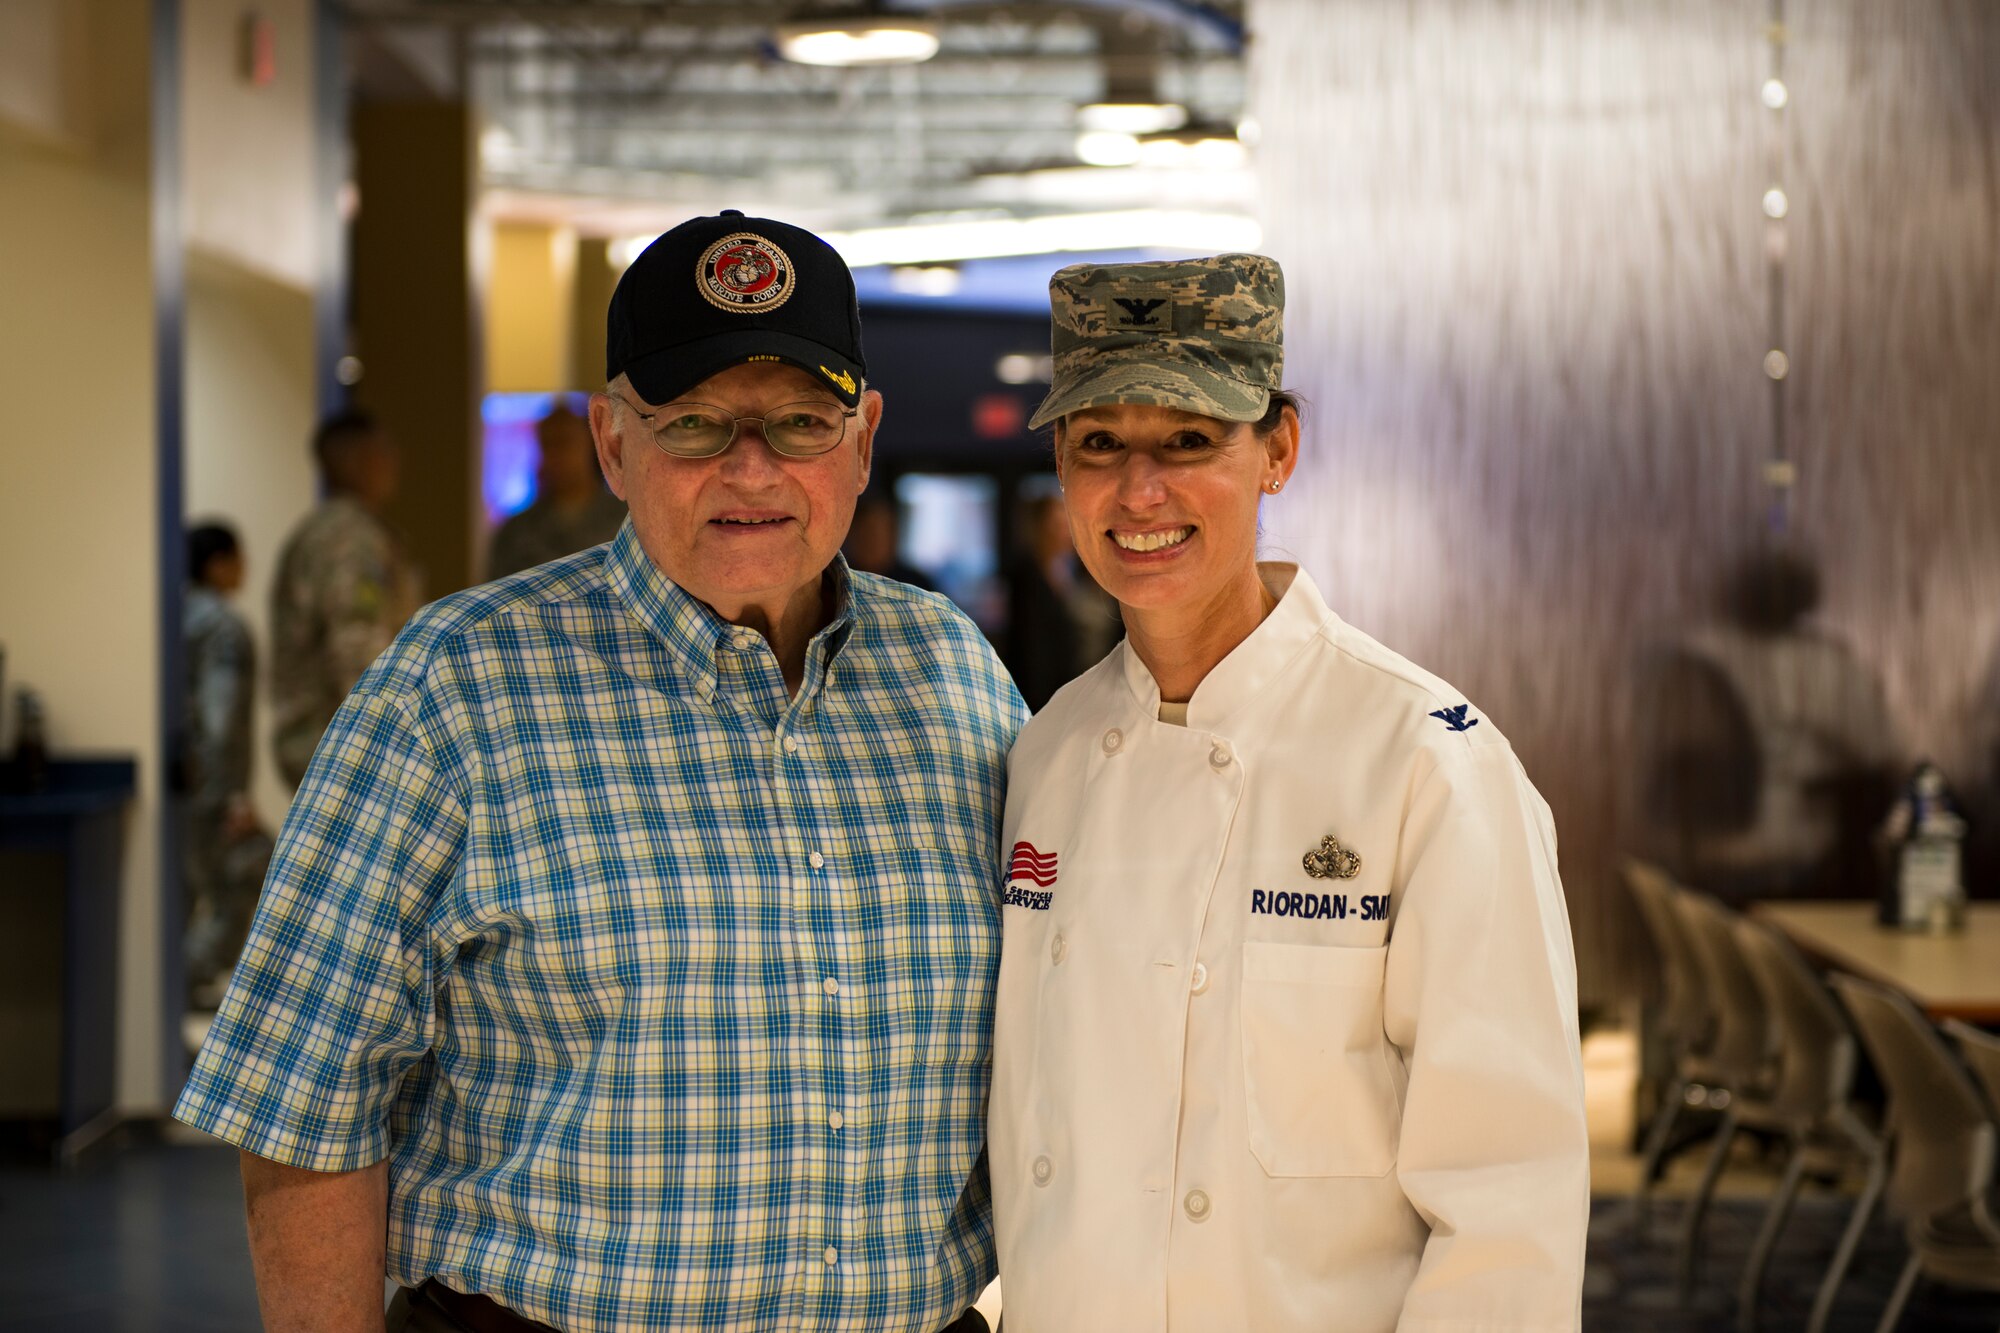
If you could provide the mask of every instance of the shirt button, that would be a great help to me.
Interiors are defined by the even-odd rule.
[[[800,748],[800,743],[796,737],[788,734],[784,739],[783,746],[786,752],[796,754]]]
[[[823,991],[830,996],[839,994],[840,990],[840,985],[836,978],[828,977],[823,980]]]
[[[1103,751],[1108,755],[1115,754],[1121,749],[1123,739],[1122,732],[1115,727],[1104,732],[1101,743]]]
[[[1043,1155],[1036,1158],[1032,1165],[1032,1176],[1037,1186],[1046,1186],[1052,1178],[1053,1172],[1053,1165],[1049,1157]]]
[[[1068,949],[1067,941],[1063,935],[1059,933],[1054,936],[1051,945],[1051,956],[1053,961],[1059,964],[1065,959]]]
[[[823,1256],[825,1264],[830,1266],[838,1263],[838,1252],[835,1247],[829,1246],[825,1250]]]
[[[1184,1200],[1184,1208],[1187,1215],[1192,1221],[1199,1222],[1205,1221],[1210,1215],[1211,1209],[1210,1197],[1202,1190],[1196,1189],[1188,1192]]]
[[[828,1125],[830,1129],[837,1131],[842,1129],[845,1123],[843,1114],[836,1110],[830,1113],[828,1117]]]
[[[822,869],[825,863],[825,860],[822,854],[816,851],[811,853],[808,859],[810,864],[813,869]]]
[[[1219,742],[1212,748],[1209,758],[1211,765],[1218,770],[1228,767],[1232,761],[1232,755],[1227,746]]]
[[[1198,962],[1193,966],[1191,990],[1193,994],[1198,995],[1203,994],[1209,986],[1209,974],[1204,963]]]

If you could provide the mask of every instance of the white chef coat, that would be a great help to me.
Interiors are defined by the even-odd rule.
[[[1127,643],[1060,693],[1022,731],[1010,758],[1004,929],[988,1144],[1007,1333],[1108,1329],[1517,1332],[1577,1329],[1588,1206],[1588,1164],[1572,947],[1549,814],[1500,732],[1446,685],[1340,621],[1295,566],[1259,566],[1279,605],[1193,693],[1185,728],[1159,721],[1159,687]],[[1313,878],[1303,863],[1328,835],[1361,858],[1352,878]]]

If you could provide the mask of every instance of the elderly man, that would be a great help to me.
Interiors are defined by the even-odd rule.
[[[995,888],[1005,755],[1026,710],[979,631],[940,598],[849,570],[837,553],[868,472],[883,402],[866,387],[851,275],[829,246],[794,226],[732,214],[692,220],[658,238],[622,277],[609,313],[609,387],[590,404],[599,459],[632,518],[613,542],[428,607],[365,676],[330,728],[290,816],[236,981],[175,1113],[243,1148],[250,1234],[267,1328],[382,1328],[382,1274],[401,1282],[391,1329],[978,1330],[971,1303],[994,1269],[982,1132],[999,927]]]

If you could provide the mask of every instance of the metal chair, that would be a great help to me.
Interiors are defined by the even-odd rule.
[[[1984,1031],[1957,1019],[1946,1019],[1941,1026],[1955,1040],[1967,1066],[1982,1085],[1991,1111],[2000,1114],[2000,1035]]]
[[[1719,1094],[1710,1099],[1725,1112],[1710,1149],[1699,1185],[1683,1216],[1679,1246],[1679,1281],[1683,1301],[1692,1293],[1699,1257],[1702,1225],[1714,1190],[1737,1134],[1744,1128],[1776,1127],[1769,1099],[1777,1060],[1776,1031],[1768,1007],[1734,934],[1735,914],[1707,895],[1681,889],[1671,900],[1689,940],[1712,1002],[1715,1024],[1709,1047],[1694,1064]]]
[[[1766,1095],[1741,1099],[1736,1106],[1743,1125],[1781,1134],[1791,1146],[1780,1184],[1764,1217],[1740,1281],[1737,1324],[1741,1333],[1755,1333],[1762,1282],[1805,1175],[1816,1167],[1836,1171],[1856,1153],[1869,1165],[1866,1185],[1815,1301],[1809,1333],[1821,1333],[1838,1289],[1887,1179],[1887,1160],[1882,1139],[1857,1110],[1851,1098],[1860,1057],[1854,1032],[1836,999],[1786,937],[1767,924],[1741,916],[1732,923],[1738,948],[1758,987],[1777,1032],[1777,1064]]]
[[[1652,1021],[1668,1048],[1671,1068],[1668,1082],[1643,1141],[1640,1178],[1633,1202],[1633,1234],[1643,1234],[1652,1190],[1662,1170],[1682,1114],[1690,1109],[1708,1106],[1710,1071],[1703,1058],[1714,1036],[1715,1016],[1696,956],[1673,901],[1681,891],[1664,871],[1645,862],[1627,861],[1623,876],[1652,942],[1659,966],[1661,995]]]
[[[1902,994],[1838,973],[1831,980],[1888,1092],[1891,1167],[1885,1196],[1889,1210],[1903,1221],[1912,1251],[1877,1326],[1877,1333],[1894,1330],[1918,1277],[1927,1271],[1943,1281],[2000,1287],[2000,1233],[1988,1205],[2000,1128],[1972,1079],[1928,1020]]]

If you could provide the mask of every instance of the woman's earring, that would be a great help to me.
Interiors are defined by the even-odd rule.
[[[1281,480],[1271,482],[1269,489],[1270,493],[1275,494],[1282,489],[1284,482]]]

